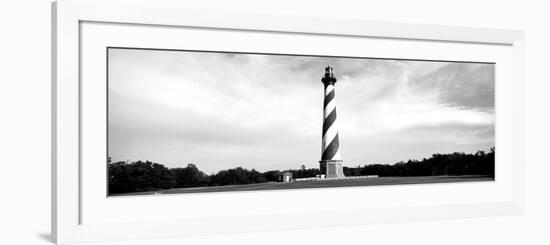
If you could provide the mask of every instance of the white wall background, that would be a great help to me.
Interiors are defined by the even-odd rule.
[[[382,1],[322,0],[242,0],[224,1],[196,0],[189,2],[190,8],[243,11],[247,12],[377,20],[500,28],[518,28],[527,30],[527,214],[522,216],[378,225],[309,230],[284,231],[149,241],[113,243],[120,244],[277,244],[283,242],[311,244],[443,244],[550,244],[550,239],[547,235],[550,222],[550,157],[547,153],[550,120],[550,96],[546,96],[550,88],[549,71],[550,17],[545,1],[459,0],[448,1],[434,0],[386,0]],[[19,0],[15,1],[3,1],[0,7],[0,109],[0,244],[49,244],[50,222],[50,0]]]

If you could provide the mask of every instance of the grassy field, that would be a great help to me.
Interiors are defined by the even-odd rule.
[[[469,176],[430,176],[408,177],[385,177],[365,179],[341,179],[335,180],[313,181],[276,182],[270,182],[257,184],[235,185],[208,187],[203,187],[185,188],[162,190],[149,192],[145,192],[121,194],[115,196],[138,195],[176,194],[187,193],[224,192],[241,191],[252,191],[275,190],[313,188],[342,187],[365,186],[388,185],[411,184],[440,183],[460,182],[483,181],[493,181],[495,177],[467,175]]]

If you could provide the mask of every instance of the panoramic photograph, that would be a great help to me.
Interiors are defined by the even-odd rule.
[[[302,189],[414,184],[433,184],[495,180],[495,63],[482,62],[442,61],[359,57],[343,57],[283,54],[270,54],[108,47],[107,52],[107,161],[108,196],[177,194]]]

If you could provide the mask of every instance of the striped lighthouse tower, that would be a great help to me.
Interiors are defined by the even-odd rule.
[[[320,162],[320,167],[321,173],[325,173],[327,178],[336,178],[345,177],[343,171],[342,161],[339,144],[338,130],[336,121],[337,117],[335,99],[335,92],[334,87],[337,80],[334,75],[332,67],[325,67],[325,76],[321,79],[324,85],[324,105],[322,139],[322,154]]]

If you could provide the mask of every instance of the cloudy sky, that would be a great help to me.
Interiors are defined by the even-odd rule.
[[[341,151],[345,166],[395,162],[428,157],[434,153],[471,152],[487,150],[494,145],[494,64],[321,57],[145,50],[109,49],[109,104],[108,137],[109,153],[113,161],[151,160],[172,167],[185,166],[191,162],[207,173],[240,166],[264,171],[268,170],[296,168],[303,164],[309,167],[318,167],[321,154],[321,144],[323,87],[321,80],[326,66],[331,65],[338,80],[336,84],[336,97]]]

